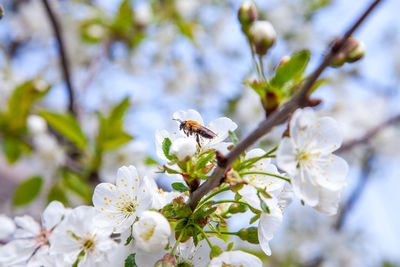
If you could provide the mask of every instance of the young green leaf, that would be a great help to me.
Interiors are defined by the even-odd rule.
[[[48,124],[73,143],[80,149],[85,149],[86,145],[86,139],[81,128],[79,124],[72,115],[68,114],[63,114],[45,111],[38,113],[46,120]]]
[[[63,176],[66,187],[79,196],[85,201],[89,204],[91,203],[92,195],[93,193],[91,188],[89,184],[76,174],[72,172],[65,170],[63,174]]]
[[[165,138],[163,141],[162,145],[162,149],[165,156],[168,160],[173,160],[173,158],[169,153],[170,148],[172,144],[171,140],[169,138]]]
[[[174,182],[176,183],[172,183],[172,185],[171,185],[173,189],[179,192],[185,192],[189,190],[190,189],[183,184],[178,182]]]
[[[274,77],[270,80],[270,84],[272,87],[280,89],[288,82],[297,78],[302,75],[309,61],[310,57],[310,52],[307,50],[303,50],[296,53],[290,58],[290,60],[278,67]]]
[[[26,205],[27,204],[34,200],[39,194],[40,193],[43,181],[41,177],[39,176],[34,176],[22,182],[17,188],[14,194],[13,201],[13,205],[18,206]]]
[[[125,262],[124,267],[137,267],[137,265],[135,259],[136,253],[133,253],[129,255],[125,260]]]
[[[239,140],[236,134],[236,133],[229,131],[229,137],[233,144],[236,145],[238,144]]]
[[[50,203],[50,202],[55,200],[59,201],[65,205],[66,207],[68,204],[68,200],[64,190],[59,187],[60,186],[54,185],[50,190],[47,197],[47,202]]]

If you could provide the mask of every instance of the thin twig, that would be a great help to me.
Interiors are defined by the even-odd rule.
[[[75,100],[74,91],[71,80],[70,70],[64,43],[61,32],[62,32],[60,24],[51,6],[47,0],[43,0],[43,4],[44,6],[52,26],[55,35],[57,40],[58,46],[58,51],[60,59],[60,64],[65,82],[67,87],[69,100],[68,109],[75,117],[76,115]]]
[[[271,130],[275,126],[280,124],[286,121],[294,111],[298,108],[304,107],[308,105],[308,96],[314,84],[324,70],[328,67],[330,63],[346,44],[347,40],[368,16],[381,0],[375,0],[360,17],[340,39],[336,40],[321,63],[313,73],[307,80],[298,94],[296,95],[288,102],[261,123],[253,132],[240,142],[221,160],[209,179],[202,184],[198,189],[191,193],[188,203],[192,210],[194,210],[201,198],[214,188],[219,186],[223,182],[226,170],[243,152]]]
[[[351,149],[355,147],[356,146],[366,143],[384,129],[394,124],[399,123],[400,123],[400,114],[398,114],[378,125],[368,131],[367,131],[365,135],[357,139],[348,142],[343,144],[340,149],[337,150],[337,152],[343,152]]]

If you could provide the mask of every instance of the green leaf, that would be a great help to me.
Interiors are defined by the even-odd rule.
[[[50,87],[42,81],[34,80],[30,80],[16,87],[8,103],[8,110],[7,119],[9,123],[8,127],[10,131],[14,131],[19,130],[25,126],[28,115],[32,105],[35,101],[42,97],[46,94]],[[40,86],[42,88],[37,88]]]
[[[137,265],[135,261],[135,259],[136,253],[133,253],[129,255],[125,260],[125,262],[124,267],[137,267]]]
[[[77,146],[78,148],[83,150],[86,146],[86,139],[81,129],[79,124],[72,115],[68,114],[63,114],[45,111],[38,113],[46,120],[48,124],[69,140]]]
[[[268,206],[265,202],[266,201],[263,201],[260,197],[260,203],[261,209],[265,212],[269,214],[270,212],[270,210]]]
[[[205,156],[200,158],[197,162],[196,167],[197,169],[201,169],[207,165],[207,163],[209,163],[214,156],[215,155],[215,151],[209,151],[211,152],[205,155]]]
[[[159,165],[159,164],[156,160],[151,157],[146,157],[144,161],[145,164],[148,165]]]
[[[39,176],[34,176],[22,182],[17,188],[14,194],[13,203],[13,205],[18,206],[26,205],[27,204],[34,200],[39,194],[41,190],[43,182],[42,178]]]
[[[296,53],[290,58],[290,60],[278,67],[274,77],[270,80],[270,84],[272,87],[280,89],[288,82],[297,78],[302,75],[309,61],[310,57],[310,52],[307,50],[303,50]]]
[[[3,140],[3,151],[6,156],[8,162],[11,164],[16,162],[20,156],[21,152],[15,138],[13,138],[5,137]]]
[[[48,203],[55,200],[59,201],[65,205],[66,207],[68,204],[68,200],[65,194],[65,191],[58,186],[56,185],[54,185],[50,190],[47,197],[47,201]]]
[[[88,203],[92,204],[91,203],[92,195],[92,190],[90,186],[87,182],[83,180],[83,178],[72,172],[67,170],[65,170],[63,174],[63,176],[66,187],[79,196]]]
[[[255,222],[260,218],[261,214],[260,212],[259,214],[257,214],[250,219],[250,223],[248,224],[251,224]]]
[[[114,149],[131,141],[133,138],[132,136],[122,131],[117,134],[107,139],[102,142],[102,148],[105,150],[110,150]]]
[[[221,253],[222,255],[223,251],[220,247],[216,246],[212,246],[211,249],[211,250],[210,254],[211,258],[218,257]]]
[[[174,182],[176,183],[172,183],[172,185],[171,185],[174,190],[181,192],[185,192],[189,190],[190,189],[183,184],[184,183]]]
[[[233,144],[236,145],[238,144],[239,140],[236,134],[237,133],[235,133],[231,131],[229,131],[229,137]]]
[[[123,0],[121,4],[115,18],[114,22],[112,26],[115,30],[121,33],[123,33],[130,30],[132,26],[133,18],[133,14],[134,16],[132,9],[130,5],[130,0]]]
[[[121,146],[131,141],[134,138],[123,130],[123,118],[129,106],[129,98],[124,98],[121,102],[116,105],[111,111],[108,117],[103,117],[100,113],[99,116],[100,123],[99,131],[96,142],[97,147],[100,152],[104,150],[111,150]]]
[[[165,138],[163,141],[162,145],[162,149],[165,156],[168,160],[173,160],[173,158],[169,153],[170,148],[172,144],[171,140],[169,138]]]

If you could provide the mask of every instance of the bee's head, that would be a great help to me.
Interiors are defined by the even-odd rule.
[[[180,129],[184,129],[186,121],[183,121],[179,119],[175,119],[175,118],[172,120],[178,121],[180,124]]]

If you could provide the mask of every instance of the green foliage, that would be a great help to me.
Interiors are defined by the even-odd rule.
[[[132,24],[134,15],[132,9],[130,5],[131,0],[123,0],[119,8],[112,25],[112,29],[119,33],[124,33],[128,31],[132,28]]]
[[[179,192],[185,192],[189,190],[190,189],[183,184],[178,182],[174,182],[176,183],[172,183],[171,185],[173,189]]]
[[[270,85],[275,88],[281,88],[290,81],[297,82],[301,79],[301,76],[307,66],[310,59],[310,52],[307,50],[303,50],[296,53],[286,62],[277,68],[275,75],[270,81]]]
[[[229,137],[233,144],[236,145],[239,143],[239,140],[235,132],[229,131]]]
[[[66,206],[67,206],[69,202],[65,193],[65,189],[64,191],[58,184],[54,185],[53,186],[48,193],[47,200],[48,203],[52,201],[56,200],[62,203]]]
[[[223,253],[223,251],[220,247],[216,246],[212,246],[211,249],[210,256],[211,258],[218,257],[219,255]]]
[[[129,98],[125,98],[111,110],[109,117],[104,117],[99,114],[100,124],[97,140],[97,147],[99,151],[111,150],[119,147],[131,141],[134,138],[123,130],[123,119],[126,112],[129,106]]]
[[[165,138],[162,143],[162,149],[165,156],[168,160],[173,160],[173,156],[169,154],[169,151],[172,144],[171,140],[169,138]]]
[[[31,151],[31,149],[30,145],[26,143],[22,140],[17,137],[10,135],[4,135],[3,138],[3,151],[6,156],[8,162],[12,164],[13,163],[14,163],[18,160],[22,153],[26,152],[27,153]]]
[[[34,176],[22,182],[17,188],[14,194],[13,201],[13,205],[18,206],[20,206],[28,204],[36,198],[39,194],[41,190],[43,182],[42,178],[39,176]]]
[[[10,98],[8,104],[8,110],[4,113],[0,113],[0,132],[2,133],[3,151],[6,156],[8,163],[15,163],[23,153],[27,153],[31,151],[31,147],[26,140],[27,129],[26,124],[27,118],[32,108],[33,103],[43,97],[49,90],[50,86],[39,80],[29,80],[17,86]]]
[[[87,142],[82,130],[79,124],[74,117],[70,114],[64,114],[46,111],[41,111],[39,114],[45,119],[47,123],[62,135],[78,147],[79,149],[84,150],[86,146]]]
[[[29,80],[20,85],[16,87],[8,103],[8,112],[6,116],[8,122],[7,125],[8,131],[13,132],[21,131],[25,127],[27,118],[31,109],[33,103],[44,96],[49,90],[50,86],[46,84],[44,88],[37,88],[41,86],[40,82],[33,80]]]
[[[63,176],[65,187],[83,199],[86,203],[91,204],[92,194],[92,189],[88,182],[83,179],[82,177],[75,173],[65,169],[64,171],[63,169]]]

